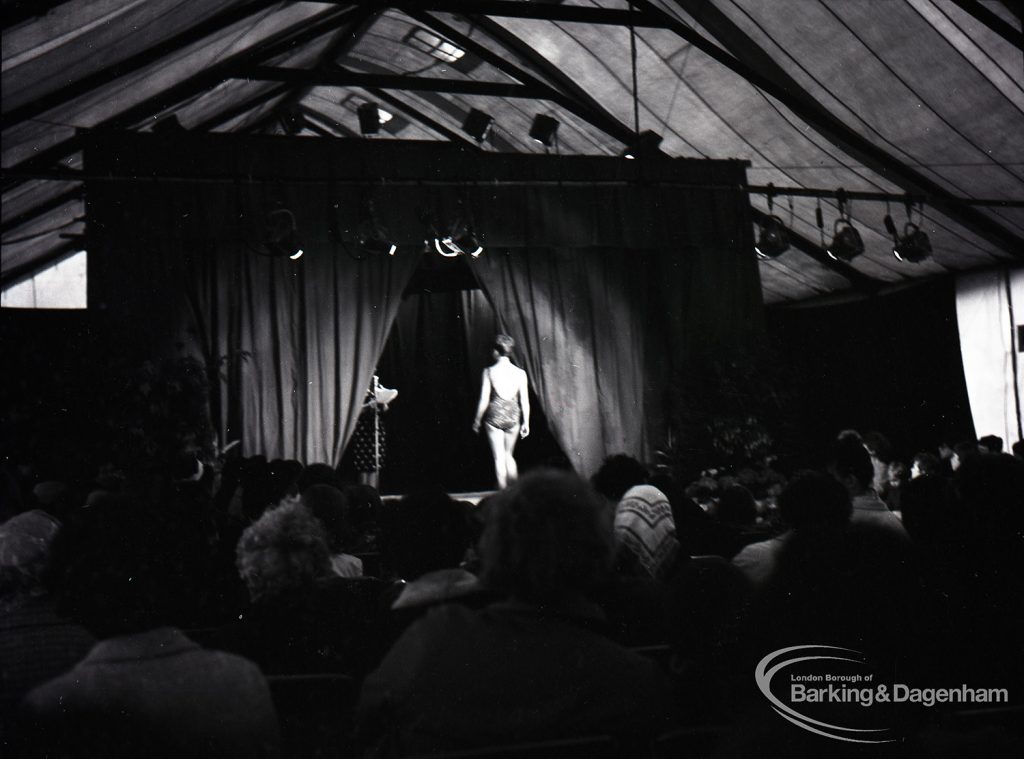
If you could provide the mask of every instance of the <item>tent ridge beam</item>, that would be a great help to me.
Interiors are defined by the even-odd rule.
[[[558,22],[581,23],[599,25],[664,28],[664,23],[657,15],[646,11],[538,2],[524,2],[516,0],[356,0],[355,4],[380,10],[394,9],[405,12],[430,11],[464,15],[474,14],[486,16]],[[324,0],[331,3],[353,5],[345,0]]]
[[[534,99],[548,99],[554,94],[532,85],[448,79],[443,78],[359,73],[339,68],[324,70],[298,69],[267,66],[256,66],[237,73],[235,77],[253,80],[276,81],[305,86],[323,86],[373,88],[388,90],[422,91],[454,94]]]

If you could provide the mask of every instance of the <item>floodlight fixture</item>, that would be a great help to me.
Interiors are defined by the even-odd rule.
[[[537,114],[534,119],[529,132],[529,137],[538,142],[546,147],[551,147],[557,138],[557,131],[560,123],[552,117],[542,114]]]
[[[493,125],[493,118],[488,114],[473,107],[469,112],[462,126],[463,130],[478,142],[484,142],[488,137]]]

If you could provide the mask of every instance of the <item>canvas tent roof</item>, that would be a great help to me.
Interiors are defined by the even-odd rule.
[[[663,152],[673,156],[747,159],[750,184],[925,196],[924,221],[935,255],[919,265],[897,261],[883,226],[886,203],[855,199],[851,213],[866,242],[866,253],[847,264],[830,260],[821,249],[813,197],[794,197],[792,223],[786,197],[776,197],[774,209],[801,239],[787,253],[759,264],[766,303],[787,302],[850,289],[866,292],[926,276],[1011,263],[1024,257],[1024,60],[1020,17],[1013,3],[975,0],[617,0],[556,2],[438,0],[417,2],[299,2],[172,0],[81,0],[5,3],[2,64],[3,286],[9,286],[81,249],[83,204],[80,179],[82,129],[150,130],[172,115],[189,130],[248,133],[293,130],[313,138],[360,135],[356,107],[371,100],[394,115],[377,139],[461,140],[477,145],[461,128],[471,107],[492,115],[496,129],[482,150],[537,152],[546,149],[527,136],[534,114],[548,114],[558,120],[558,153],[620,156],[641,129],[659,133]],[[833,198],[822,203],[827,235],[837,214]],[[751,193],[756,218],[769,211],[765,194]],[[892,203],[891,214],[902,226],[903,204]]]

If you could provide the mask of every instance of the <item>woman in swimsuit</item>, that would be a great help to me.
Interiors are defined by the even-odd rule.
[[[510,357],[515,342],[508,335],[497,335],[493,352],[494,364],[483,371],[481,393],[473,428],[474,432],[479,432],[482,421],[493,455],[498,486],[501,490],[517,478],[518,472],[513,453],[518,438],[525,438],[529,433],[529,420],[530,412],[527,377],[526,372],[512,364]]]

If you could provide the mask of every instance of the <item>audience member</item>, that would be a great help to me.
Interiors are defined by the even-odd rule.
[[[944,472],[942,464],[939,458],[933,454],[926,452],[919,452],[914,456],[910,472],[910,476],[912,480],[922,477],[933,477],[942,476]]]
[[[20,699],[32,688],[68,670],[88,653],[96,640],[85,628],[59,615],[51,589],[54,570],[54,546],[61,528],[56,519],[41,510],[33,510],[17,515],[0,525],[0,733],[7,717],[13,714]]]
[[[634,575],[638,574],[657,580],[666,580],[672,573],[679,559],[680,553],[672,510],[667,497],[658,489],[650,485],[637,485],[628,489],[623,495],[616,508],[614,520],[614,530],[617,541],[617,565],[620,572]]]
[[[655,665],[608,640],[599,631],[603,616],[592,598],[610,573],[614,547],[610,511],[585,483],[570,474],[535,470],[495,498],[483,541],[483,579],[488,586],[508,599],[476,612],[455,604],[437,607],[408,629],[363,685],[358,714],[366,738],[382,742],[398,755],[593,734],[655,735],[663,727],[667,693]]]
[[[249,590],[251,605],[233,629],[226,631],[225,643],[240,653],[258,662],[265,671],[282,674],[309,672],[359,672],[376,658],[381,641],[379,616],[376,612],[383,586],[379,581],[339,578],[332,573],[328,540],[320,523],[301,502],[288,501],[268,511],[244,532],[238,546],[238,569]]]
[[[306,488],[303,492],[301,500],[306,507],[319,521],[323,529],[331,555],[330,560],[332,574],[341,577],[359,577],[363,575],[363,567],[361,559],[346,552],[347,548],[355,543],[355,535],[349,523],[347,502],[343,493],[336,487],[325,484],[317,484]]]
[[[112,497],[87,509],[68,537],[69,562],[63,580],[73,608],[101,641],[72,670],[33,690],[24,700],[24,720],[31,747],[42,755],[179,757],[272,756],[278,752],[277,723],[265,677],[253,663],[234,655],[202,649],[178,630],[163,626],[165,612],[160,604],[174,578],[168,558],[179,548],[170,541],[164,523],[145,504]]]
[[[891,512],[885,502],[881,500],[872,488],[875,472],[871,457],[865,448],[851,438],[837,440],[833,447],[830,471],[847,490],[852,499],[853,514],[851,519],[853,523],[871,525],[890,530],[894,533],[905,536],[905,531],[898,517]]]
[[[1001,437],[994,435],[986,435],[978,439],[978,448],[981,453],[996,454],[1003,452],[1004,442]]]
[[[639,461],[625,454],[616,454],[606,458],[599,469],[591,479],[591,483],[596,491],[613,503],[619,502],[627,490],[635,486],[647,483],[649,474],[646,468]]]
[[[779,496],[779,512],[787,531],[770,539],[748,545],[733,558],[732,563],[756,586],[764,584],[775,572],[779,556],[784,546],[796,532],[806,531],[810,534],[830,533],[845,527],[851,518],[852,508],[849,492],[836,480],[827,474],[810,471],[803,471],[794,476]]]

